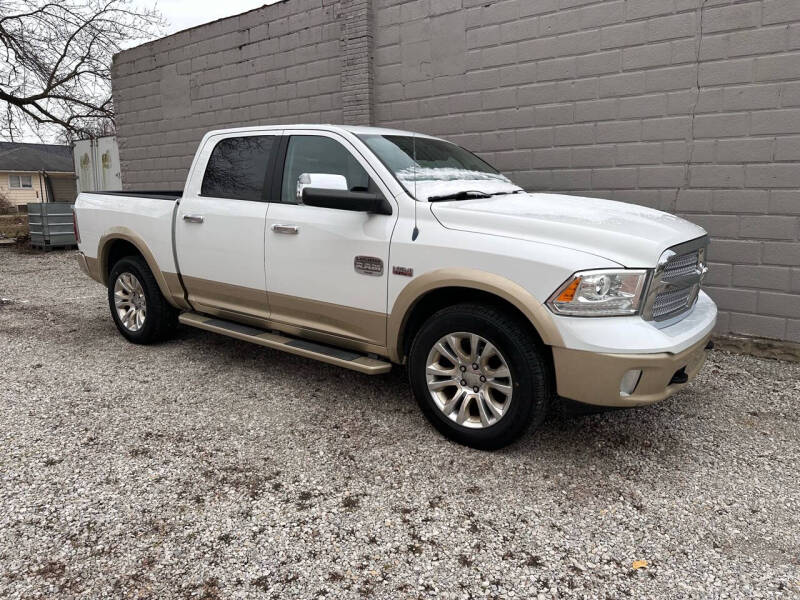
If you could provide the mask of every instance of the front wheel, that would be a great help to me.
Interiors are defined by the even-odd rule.
[[[477,304],[461,304],[440,310],[423,324],[413,341],[409,355],[409,377],[413,392],[424,414],[441,433],[462,444],[481,449],[496,449],[508,445],[522,435],[529,427],[542,423],[552,396],[552,383],[546,349],[534,336],[525,322],[492,306]]]

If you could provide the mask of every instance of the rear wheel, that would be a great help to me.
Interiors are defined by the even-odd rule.
[[[164,339],[176,327],[178,311],[168,303],[162,294],[153,275],[144,259],[138,256],[126,256],[115,263],[111,270],[108,285],[108,300],[113,319],[120,333],[131,342],[139,344],[150,344]]]
[[[540,424],[546,413],[552,393],[551,377],[545,349],[528,328],[527,324],[488,305],[462,304],[439,310],[423,324],[413,341],[409,355],[409,376],[413,392],[425,415],[439,431],[459,443],[482,449],[496,449],[513,442],[531,426]]]

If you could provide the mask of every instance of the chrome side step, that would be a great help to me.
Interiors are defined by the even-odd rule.
[[[346,350],[306,340],[285,336],[242,324],[190,312],[179,315],[179,323],[271,348],[360,372],[373,375],[389,373],[392,363]]]

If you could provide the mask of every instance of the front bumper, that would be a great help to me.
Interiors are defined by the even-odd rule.
[[[553,347],[553,352],[558,394],[562,397],[588,404],[604,406],[629,407],[648,405],[665,399],[677,392],[696,376],[706,359],[706,350],[711,334],[707,334],[704,338],[680,353],[632,354],[621,354],[599,353]],[[622,394],[620,387],[623,376],[630,370],[641,370],[641,376],[636,387],[630,395]],[[683,371],[688,379],[682,383],[670,383],[676,373]]]
[[[666,399],[683,387],[696,376],[705,361],[706,350],[717,316],[716,306],[706,294],[701,292],[695,307],[681,322],[660,329],[638,317],[583,319],[556,319],[565,342],[564,346],[552,348],[558,394],[562,397],[593,405],[627,407],[646,405]],[[621,385],[624,375],[630,370],[641,370],[641,375],[635,387],[629,395],[622,392]]]

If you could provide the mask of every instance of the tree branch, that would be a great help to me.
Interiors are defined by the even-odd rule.
[[[58,3],[46,0],[0,0],[0,45],[6,52],[0,54],[0,109],[0,131],[9,136],[28,130],[53,132],[52,126],[68,135],[82,135],[98,129],[106,130],[114,115],[111,99],[110,65],[115,52],[135,41],[148,39],[158,34],[163,26],[163,19],[155,9],[140,9],[130,0],[64,0]]]

